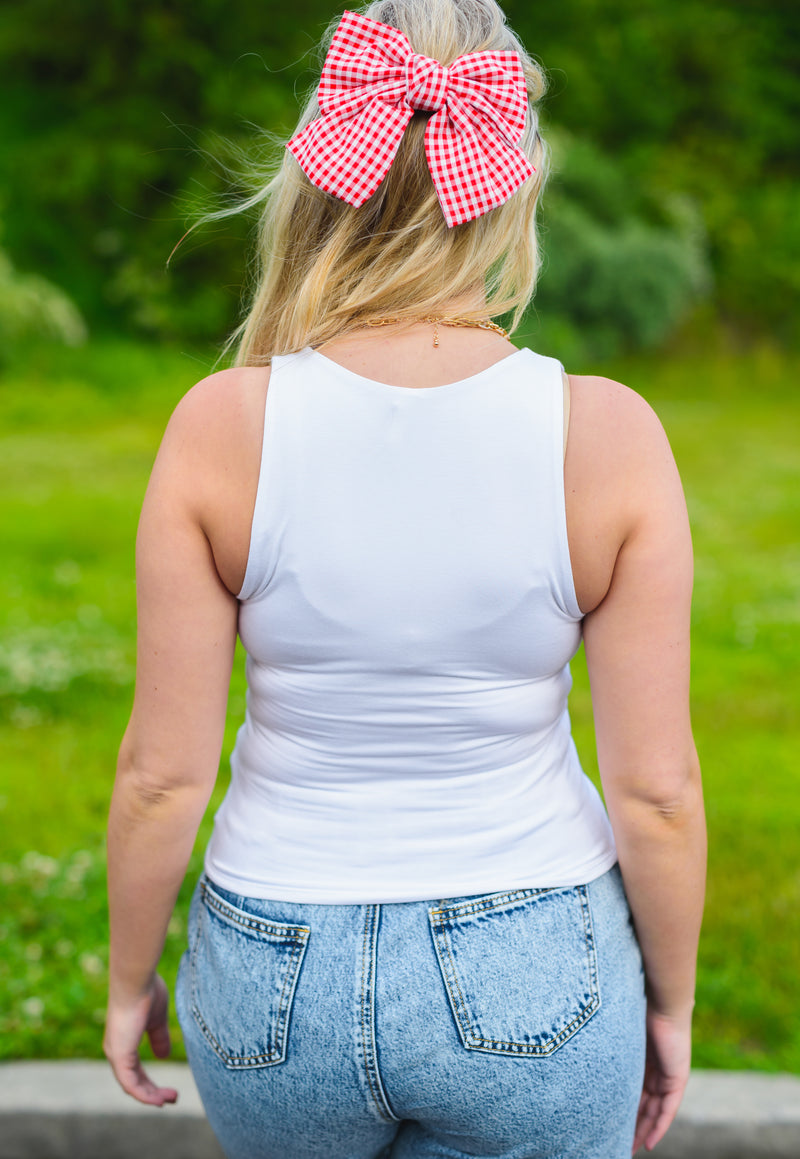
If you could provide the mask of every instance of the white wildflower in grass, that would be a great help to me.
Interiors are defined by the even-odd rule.
[[[53,624],[34,623],[8,627],[0,640],[0,695],[21,695],[34,690],[48,692],[61,691],[79,677],[122,684],[131,682],[133,669],[128,657],[128,643],[120,638],[115,629],[105,622],[99,609],[92,604],[79,608],[75,619]]]
[[[78,900],[85,899],[87,895],[86,889],[82,881],[77,881],[65,879],[59,883],[57,887],[54,891],[55,896],[63,899]]]
[[[56,942],[54,949],[57,956],[63,958],[70,957],[73,953],[75,948],[74,943],[66,939],[61,939]]]
[[[53,577],[55,583],[61,586],[73,586],[79,583],[82,575],[80,566],[73,560],[66,559],[59,562],[54,568]]]
[[[79,850],[73,856],[70,864],[66,871],[65,877],[68,882],[74,884],[82,884],[87,873],[93,863],[92,855],[87,850]]]
[[[103,974],[105,970],[105,965],[102,959],[99,955],[90,953],[83,953],[79,960],[81,969],[87,974],[91,976],[99,976]]]
[[[41,960],[42,954],[42,946],[37,943],[30,943],[25,947],[24,954],[25,958],[30,962],[37,962]]]
[[[32,997],[25,1000],[21,1003],[21,1010],[26,1017],[32,1020],[40,1020],[45,1010],[43,999],[36,997]]]
[[[35,851],[30,851],[23,855],[21,862],[22,869],[29,875],[37,875],[50,878],[55,876],[59,870],[59,864],[57,860],[53,858],[39,853]]]

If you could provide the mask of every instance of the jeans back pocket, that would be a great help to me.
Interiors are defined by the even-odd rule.
[[[282,1062],[286,1056],[288,1028],[296,985],[310,932],[308,927],[275,922],[238,908],[217,893],[206,879],[201,882],[197,918],[190,958],[191,1005],[193,1017],[205,1037],[227,1067],[233,1069],[264,1067]]]
[[[595,944],[586,886],[562,888],[524,889],[450,902],[444,901],[428,911],[436,954],[461,1041],[467,1049],[508,1055],[549,1056],[576,1033],[600,1007]]]

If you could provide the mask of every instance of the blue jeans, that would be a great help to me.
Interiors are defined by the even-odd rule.
[[[642,964],[617,866],[588,885],[571,888],[528,889],[441,901],[368,905],[309,905],[245,898],[201,879],[192,904],[189,948],[180,967],[176,1000],[191,1067],[212,1126],[229,1159],[456,1159],[466,1156],[521,1159],[628,1159],[643,1076],[645,1007]]]

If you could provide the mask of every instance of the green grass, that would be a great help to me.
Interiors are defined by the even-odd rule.
[[[0,1057],[98,1056],[106,971],[103,831],[117,745],[131,704],[134,619],[133,544],[138,508],[161,430],[174,404],[189,385],[211,369],[210,359],[107,340],[82,351],[45,351],[7,369],[0,382],[0,698],[0,874],[4,903],[0,918]],[[800,407],[793,391],[800,360],[766,348],[760,351],[632,360],[604,369],[642,392],[655,406],[669,431],[686,486],[697,550],[693,696],[696,733],[705,774],[710,836],[709,893],[700,964],[695,1061],[697,1065],[800,1071],[800,1024],[794,1003],[800,947],[800,860],[796,854],[800,799],[796,791],[800,720],[797,710],[797,657],[800,652],[800,459],[796,443]],[[171,984],[182,951],[188,896],[210,826],[207,818],[168,941],[164,971]],[[579,657],[572,708],[578,743],[587,769],[595,775],[586,675]],[[233,678],[226,758],[244,707],[241,666]],[[226,781],[225,762],[212,806],[219,801]]]

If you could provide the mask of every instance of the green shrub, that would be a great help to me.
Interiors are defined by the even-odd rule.
[[[625,172],[586,141],[556,139],[556,169],[545,199],[543,230],[544,269],[536,301],[536,323],[531,336],[536,345],[573,360],[614,357],[620,353],[660,345],[710,289],[711,277],[704,232],[697,209],[687,198],[650,195],[626,178]]]
[[[0,347],[4,349],[10,345],[27,340],[47,338],[71,345],[80,345],[86,340],[87,332],[82,316],[68,295],[44,278],[31,274],[24,274],[17,272],[6,254],[0,249]]]

